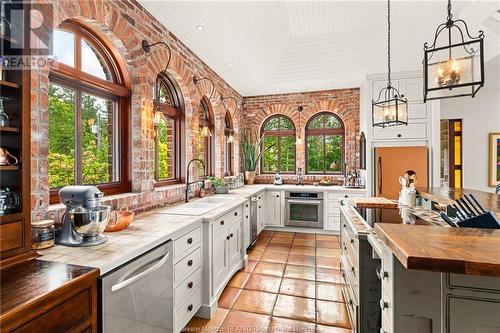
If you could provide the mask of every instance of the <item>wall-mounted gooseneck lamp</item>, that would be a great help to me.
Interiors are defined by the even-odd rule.
[[[193,76],[193,83],[196,85],[198,85],[199,82],[206,80],[210,82],[212,86],[211,92],[209,98],[210,99],[212,98],[215,90],[215,85],[213,81],[209,78],[208,77],[196,78],[196,76]]]
[[[168,44],[162,41],[157,42],[153,43],[150,43],[146,40],[142,40],[142,48],[146,54],[151,53],[151,48],[160,45],[165,46],[168,51],[168,58],[167,63],[164,69],[158,73],[156,78],[154,92],[154,100],[157,105],[159,103],[160,95],[160,87],[159,82],[165,79],[167,70],[171,60],[172,53],[170,48]],[[154,115],[153,121],[156,126],[163,118],[162,112],[156,111]]]
[[[299,106],[297,110],[299,114],[299,122],[298,135],[296,141],[296,145],[300,145],[304,143],[303,142],[301,135],[301,130],[302,132],[301,125],[301,113],[303,112],[304,108],[303,106]]]
[[[221,95],[221,102],[226,110],[227,112],[227,107],[224,101],[230,99],[234,101],[235,103],[235,109],[232,111],[235,112],[238,107],[238,100],[235,98],[231,96],[226,97],[222,97]]]

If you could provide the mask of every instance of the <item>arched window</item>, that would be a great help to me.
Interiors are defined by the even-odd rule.
[[[213,111],[209,102],[208,98],[204,97],[200,101],[199,124],[198,156],[198,158],[204,161],[207,176],[215,176],[215,149],[214,136],[213,136],[215,128],[214,125],[214,118]],[[198,173],[202,173],[201,168]]]
[[[234,133],[231,115],[227,110],[224,121],[224,132],[225,148],[225,152],[224,171],[225,175],[233,175],[233,157]]]
[[[178,85],[174,78],[166,72],[161,72],[158,76],[155,85],[154,99],[155,121],[155,186],[161,186],[180,182],[183,170],[182,151],[184,134],[184,105],[183,98]]]
[[[262,144],[262,151],[264,152],[261,159],[261,173],[271,173],[278,170],[282,173],[295,173],[295,128],[291,119],[283,115],[275,115],[268,118],[263,124],[261,128],[261,136],[263,133],[264,137]]]
[[[130,91],[126,77],[119,64],[123,61],[115,57],[116,51],[109,48],[103,40],[79,24],[66,22],[53,32],[54,53],[53,64],[50,70],[48,91],[49,103],[49,173],[49,185],[51,189],[51,202],[58,202],[57,189],[66,185],[85,184],[97,185],[106,193],[111,194],[129,191],[130,187],[128,168],[128,145],[129,129],[128,116]]]
[[[342,169],[344,158],[344,127],[342,121],[334,113],[322,112],[312,117],[307,123],[305,132],[306,140],[306,173],[313,174],[329,174],[342,173]]]

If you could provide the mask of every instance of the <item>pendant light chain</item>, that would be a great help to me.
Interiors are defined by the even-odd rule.
[[[451,0],[448,0],[448,4],[447,8],[448,14],[447,19],[448,21],[452,20],[452,7]]]
[[[388,21],[388,86],[391,86],[391,22],[390,18],[391,13],[390,0],[388,0],[388,7],[387,5],[388,11],[388,17],[387,15]]]

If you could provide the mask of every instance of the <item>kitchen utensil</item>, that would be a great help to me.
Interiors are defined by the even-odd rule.
[[[467,217],[471,217],[474,216],[470,210],[468,209],[467,208],[459,198],[457,201],[456,199],[456,201],[458,205],[467,216]]]
[[[128,206],[122,206],[118,211],[114,211],[115,215],[115,218],[110,220],[105,230],[105,232],[109,232],[120,231],[126,229],[130,225],[133,220],[135,213],[132,211],[128,210]]]
[[[464,204],[466,202],[471,209],[473,210],[475,215],[479,215],[483,212],[480,209],[475,206],[471,200],[471,198],[470,200],[466,194],[461,198],[464,200]]]
[[[102,234],[104,231],[109,221],[111,207],[107,206],[101,205],[102,192],[94,186],[65,186],[59,192],[60,202],[67,206],[62,219],[62,227],[56,230],[56,243],[68,246],[88,246],[100,244],[106,241],[107,237]]]
[[[19,161],[18,160],[17,158],[10,153],[7,149],[0,147],[0,165],[5,166],[7,165],[12,166],[17,165]]]
[[[460,227],[483,228],[490,229],[500,229],[500,224],[495,216],[495,214],[490,211],[463,221],[458,222],[457,225]]]
[[[483,213],[486,213],[487,212],[480,204],[472,194],[470,194],[470,197],[475,203]]]
[[[415,174],[411,175],[410,178],[411,184],[416,185],[417,181],[418,183],[417,175]]]
[[[19,195],[15,192],[6,187],[4,188],[0,188],[0,214],[5,214],[10,212],[19,207],[20,203],[20,199]]]
[[[406,187],[407,183],[405,178],[401,176],[398,177],[400,185],[402,185],[402,187]]]
[[[440,212],[440,215],[442,219],[446,222],[452,227],[457,227],[457,225],[452,221],[450,217],[443,212]]]
[[[451,205],[450,206],[457,217],[461,220],[467,219],[467,216],[461,211],[460,210],[455,204]]]

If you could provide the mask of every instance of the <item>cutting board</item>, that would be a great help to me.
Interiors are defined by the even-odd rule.
[[[351,198],[350,201],[353,206],[361,208],[397,208],[398,204],[397,202],[388,199],[383,197],[365,197],[361,198]]]

